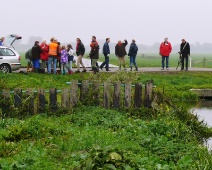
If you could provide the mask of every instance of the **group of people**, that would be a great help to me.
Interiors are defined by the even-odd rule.
[[[65,75],[66,73],[71,74],[73,73],[72,67],[72,63],[74,60],[74,51],[70,43],[66,46],[61,46],[59,41],[53,37],[51,39],[49,44],[47,44],[45,39],[40,45],[39,41],[35,41],[34,46],[25,53],[25,57],[28,63],[27,66],[27,70],[28,72],[31,66],[33,72],[45,72],[45,67],[47,67],[47,72],[55,74],[57,73],[57,66],[59,63],[60,72]],[[102,70],[105,66],[106,71],[110,71],[109,69],[109,65],[110,49],[109,45],[110,41],[110,38],[106,38],[106,41],[103,46],[103,53],[105,57],[105,61],[99,66],[98,64],[99,54],[99,50],[100,48],[95,36],[92,36],[91,40],[89,57],[91,60],[91,69],[94,73],[99,72],[99,68]],[[127,40],[119,41],[115,47],[115,54],[119,59],[119,69],[121,70],[122,66],[126,71],[126,67],[125,56],[127,55],[125,46],[126,47],[128,43]],[[80,71],[80,64],[83,68],[82,73],[87,71],[83,62],[83,57],[85,53],[85,48],[80,38],[77,38],[76,40],[77,70],[74,72],[79,73]],[[138,49],[134,39],[133,39],[131,43],[128,55],[130,58],[130,67],[132,72],[132,65],[134,64],[136,72],[138,69],[136,62],[136,57]],[[32,66],[31,64],[32,61]]]
[[[165,41],[160,44],[160,51],[159,53],[162,57],[162,66],[161,70],[164,70],[165,66],[168,71],[169,69],[169,56],[172,50],[172,48],[171,44],[168,40],[168,38],[166,38],[163,40]],[[188,59],[190,55],[190,46],[188,42],[187,43],[185,39],[180,40],[182,41],[181,45],[180,46],[180,52],[179,50],[181,65],[181,70],[184,70],[184,64],[185,66],[185,71],[188,71]],[[166,64],[165,62],[166,60]],[[185,65],[184,63],[185,61]]]
[[[74,59],[74,53],[71,44],[69,44],[66,46],[61,46],[59,42],[54,37],[50,39],[50,43],[48,45],[45,40],[40,44],[39,45],[39,41],[35,41],[34,46],[25,53],[25,57],[28,63],[27,64],[27,72],[31,66],[31,61],[33,65],[32,68],[33,73],[34,72],[38,72],[43,73],[45,72],[45,67],[47,67],[47,72],[56,74],[57,72],[57,65],[59,64],[60,71],[62,74],[66,74],[66,70],[68,74],[72,74],[73,73],[72,68],[72,63]]]
[[[53,37],[52,37],[49,44],[47,44],[45,39],[40,45],[38,41],[35,41],[34,46],[26,52],[25,57],[28,63],[27,66],[27,72],[31,66],[31,61],[33,64],[32,68],[33,72],[45,72],[45,67],[47,67],[47,72],[57,74],[57,65],[59,65],[59,69],[62,74],[72,74],[73,72],[72,68],[72,64],[74,60],[74,51],[71,44],[69,44],[66,46],[61,46],[59,41]],[[126,39],[123,41],[119,40],[115,47],[115,54],[119,61],[119,71],[123,67],[126,71],[126,65],[125,56],[127,55],[129,56],[130,60],[130,72],[134,64],[135,71],[138,71],[138,67],[136,63],[136,58],[138,50],[138,46],[136,44],[136,40],[132,39],[129,50],[128,55],[125,47],[129,44]],[[106,42],[104,43],[102,52],[105,58],[104,62],[99,66],[97,62],[99,58],[99,50],[100,48],[95,36],[92,36],[91,41],[90,47],[91,47],[90,51],[89,56],[91,60],[91,65],[92,69],[91,69],[94,73],[99,72],[99,68],[102,70],[105,66],[106,71],[110,71],[109,68],[110,48],[109,44],[110,42],[110,38],[106,38]],[[165,69],[169,70],[169,57],[172,50],[172,46],[168,39],[169,38],[165,38],[163,42],[160,44],[159,53],[162,59],[162,66],[161,70]],[[188,42],[183,38],[180,47],[180,53],[179,51],[181,62],[181,70],[188,70],[188,58],[190,55],[190,46]],[[87,71],[83,62],[82,59],[85,53],[85,47],[80,38],[77,38],[76,40],[77,70],[74,72],[79,73],[80,71],[80,64],[83,68],[82,73]],[[0,46],[3,45],[4,37],[0,38]]]

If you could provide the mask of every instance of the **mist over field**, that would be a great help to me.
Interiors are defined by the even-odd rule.
[[[126,39],[130,42],[134,38],[139,45],[139,52],[147,53],[158,52],[159,44],[163,41],[166,36],[173,45],[173,52],[179,51],[179,46],[182,38],[186,39],[191,45],[191,53],[212,53],[212,40],[211,35],[212,25],[209,19],[212,14],[211,8],[212,4],[212,0],[178,0],[176,1],[164,0],[89,0],[91,1],[83,0],[72,1],[62,0],[58,1],[44,0],[31,1],[27,0],[6,0],[1,7],[1,24],[0,37],[12,34],[17,34],[23,37],[21,41],[15,44],[18,51],[23,52],[32,47],[35,40],[41,41],[45,39],[49,41],[52,36],[58,39],[62,44],[71,43],[75,49],[75,39],[79,37],[85,45],[88,52],[89,48],[89,44],[91,40],[91,36],[95,35],[101,47],[107,37],[111,37],[111,50],[113,53],[115,42]]]

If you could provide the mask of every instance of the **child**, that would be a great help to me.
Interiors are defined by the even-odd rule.
[[[72,67],[72,63],[74,59],[73,53],[74,55],[73,49],[71,45],[72,44],[68,44],[67,46],[68,58],[69,68],[66,69],[70,70],[68,72],[69,74],[73,74]]]
[[[66,50],[65,46],[62,46],[61,52],[60,63],[61,63],[62,71],[61,73],[64,75],[66,74],[65,69],[68,62],[68,52]]]

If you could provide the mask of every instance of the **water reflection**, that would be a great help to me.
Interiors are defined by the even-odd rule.
[[[194,109],[193,113],[198,115],[200,120],[204,120],[210,128],[211,126],[212,128],[212,100],[203,100],[199,103],[201,104],[198,104],[197,108]],[[211,137],[208,141],[209,148],[212,150],[212,139]]]

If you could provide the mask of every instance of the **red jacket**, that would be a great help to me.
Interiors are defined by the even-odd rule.
[[[170,54],[172,50],[172,48],[171,43],[167,42],[168,43],[162,42],[160,46],[160,55],[165,56],[167,56],[167,58]]]
[[[40,59],[46,61],[48,60],[48,56],[49,46],[47,44],[43,44],[43,42],[40,46],[42,51],[40,55]]]

